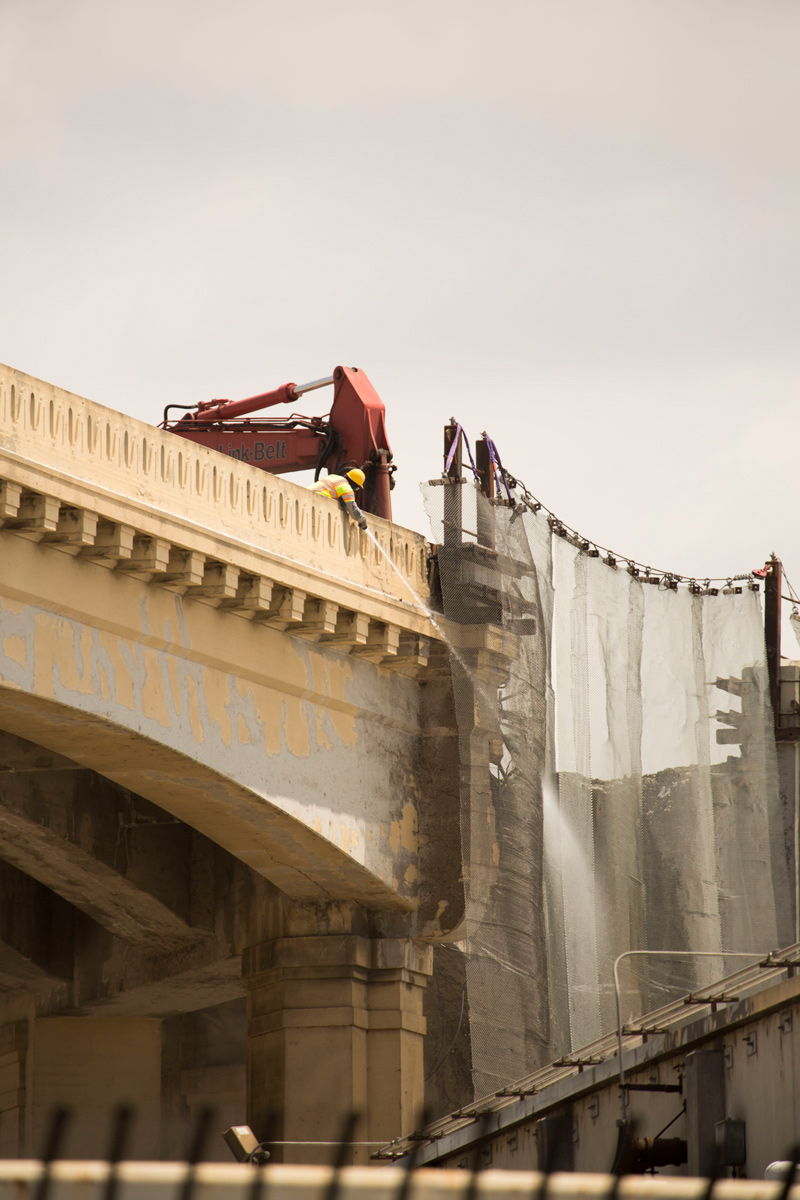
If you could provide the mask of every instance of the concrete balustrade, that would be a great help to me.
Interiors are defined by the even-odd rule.
[[[422,536],[373,517],[370,525],[384,553],[332,501],[303,487],[0,365],[0,526],[19,535],[230,612],[315,641],[325,640],[414,675],[426,666],[431,641],[441,637],[419,604],[427,601],[427,544]]]

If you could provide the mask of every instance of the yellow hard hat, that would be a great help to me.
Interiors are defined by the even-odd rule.
[[[365,473],[360,469],[356,468],[347,472],[347,477],[359,487],[363,487],[365,480]]]

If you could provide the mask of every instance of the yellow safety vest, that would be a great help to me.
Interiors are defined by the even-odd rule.
[[[326,495],[334,499],[339,499],[345,502],[355,501],[355,495],[352,486],[347,478],[336,475],[331,475],[311,486],[311,490],[318,494]]]

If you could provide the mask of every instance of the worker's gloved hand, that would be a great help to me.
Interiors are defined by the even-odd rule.
[[[358,523],[361,529],[366,530],[367,528],[367,521],[366,517],[362,514],[360,519],[359,519]]]

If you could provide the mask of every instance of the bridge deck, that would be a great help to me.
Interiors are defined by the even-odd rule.
[[[397,570],[331,500],[313,494],[303,487],[0,365],[0,525],[63,551],[86,557],[171,590],[315,640],[323,638],[376,661],[412,670],[425,664],[430,640],[438,636],[421,605],[427,601],[427,543],[421,535],[373,517],[370,527]]]

